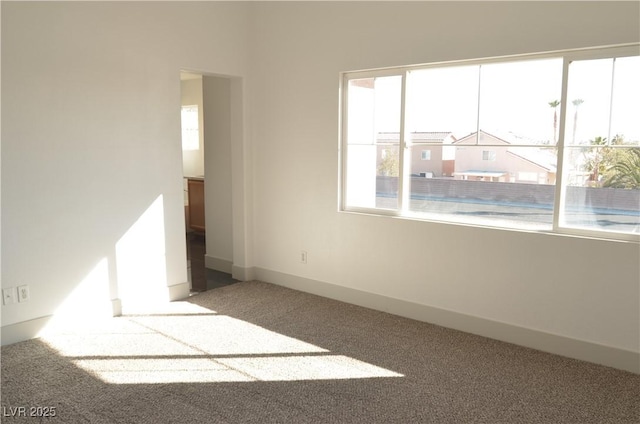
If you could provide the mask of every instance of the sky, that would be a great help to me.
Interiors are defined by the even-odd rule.
[[[554,109],[548,103],[561,98],[562,59],[553,58],[491,64],[415,70],[409,73],[407,84],[407,131],[451,131],[458,138],[476,131],[478,119],[480,128],[488,132],[510,132],[540,142],[554,142]],[[610,138],[617,134],[624,134],[625,140],[640,143],[640,82],[640,57],[616,58],[614,74],[612,59],[580,61],[573,62],[570,67],[568,94],[569,102],[566,121],[565,144],[573,140],[574,120],[576,108],[571,102],[576,98],[584,101],[579,105],[575,139],[576,143],[587,142],[597,136]],[[401,78],[397,76],[376,78],[374,113],[377,131],[399,131]],[[561,106],[557,108],[559,129]],[[611,117],[611,134],[609,134],[609,121]]]

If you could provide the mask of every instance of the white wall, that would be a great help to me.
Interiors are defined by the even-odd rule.
[[[231,133],[231,79],[223,77],[205,76],[203,78],[205,159],[205,204],[206,248],[205,263],[207,267],[230,273],[232,272],[233,258],[233,227],[232,204],[232,163],[230,159],[232,154]]]
[[[32,298],[29,303],[2,306],[3,343],[18,339],[35,330],[85,283],[87,296],[100,292],[117,302],[122,294],[122,278],[153,289],[166,298],[184,296],[187,292],[180,126],[180,69],[242,76],[246,68],[246,27],[248,4],[205,2],[144,2],[134,3],[112,2],[2,2],[2,264],[2,288],[29,284]],[[138,264],[126,252],[140,253],[141,258]],[[78,299],[71,307],[82,304]]]
[[[604,355],[624,355],[627,367],[637,369],[640,338],[639,244],[532,233],[506,231],[343,213],[338,212],[338,84],[340,71],[534,52],[639,41],[639,3],[514,2],[300,3],[263,3],[255,5],[250,78],[254,168],[254,252],[258,278],[285,281],[291,286],[402,313],[417,305],[428,311],[455,312],[460,320],[509,324],[502,327],[504,339],[517,341],[507,333],[512,329],[523,335],[526,329],[575,341],[574,346],[613,348]],[[542,344],[532,338],[530,342],[538,348],[561,339],[552,337]],[[300,250],[308,251],[308,265],[299,263]],[[462,324],[457,327],[470,330],[474,324]],[[442,319],[443,324],[452,325],[453,320]]]

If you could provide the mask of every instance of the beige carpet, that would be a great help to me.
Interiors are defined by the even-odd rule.
[[[152,313],[119,317],[2,348],[2,422],[113,423],[491,423],[640,423],[640,375],[564,358],[318,297],[260,282],[244,282],[206,292]],[[55,410],[55,418],[43,419],[18,415],[48,412]]]

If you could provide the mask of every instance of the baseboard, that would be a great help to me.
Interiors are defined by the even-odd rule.
[[[168,291],[168,300],[171,301],[181,300],[189,297],[190,291],[190,286],[189,282],[181,283],[167,287]]]
[[[57,329],[59,325],[66,325],[64,320],[68,318],[62,314],[62,324],[58,321],[59,316],[50,315],[34,319],[4,326],[0,329],[1,334],[0,341],[1,346],[15,343],[38,337],[52,328]],[[96,309],[99,318],[106,318],[110,316],[118,316],[122,315],[122,300],[118,298],[110,300],[108,303],[101,303],[100,307]],[[182,300],[189,297],[190,290],[189,283],[187,282],[167,287],[168,301]]]
[[[555,354],[611,367],[640,374],[640,352],[636,352],[585,341],[473,316],[416,303],[384,296],[320,281],[309,279],[262,268],[255,268],[255,279],[313,294],[429,323]]]
[[[233,265],[232,270],[232,277],[237,280],[242,281],[250,281],[255,279],[255,268],[251,267],[246,268]]]
[[[211,269],[229,274],[232,274],[233,262],[229,260],[222,259],[207,255],[205,255],[204,259],[206,268]]]
[[[122,303],[121,299],[113,299],[111,300],[111,304],[113,315],[114,316],[121,316],[122,314]]]
[[[52,329],[56,329],[66,321],[73,322],[85,317],[78,317],[62,315],[61,316],[50,315],[12,324],[0,328],[1,335],[0,345],[7,345],[35,338]],[[89,318],[93,319],[98,316],[101,319],[113,316],[118,316],[122,315],[122,303],[120,299],[116,298],[106,302],[102,302],[96,308],[92,310],[93,315]]]
[[[47,316],[38,318],[4,326],[1,327],[1,345],[7,345],[38,337],[44,328],[45,329],[53,317],[51,316]]]

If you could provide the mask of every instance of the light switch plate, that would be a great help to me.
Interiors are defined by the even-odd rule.
[[[15,303],[16,299],[16,295],[15,288],[11,287],[12,288],[6,288],[2,289],[3,301],[3,305],[7,305]]]

